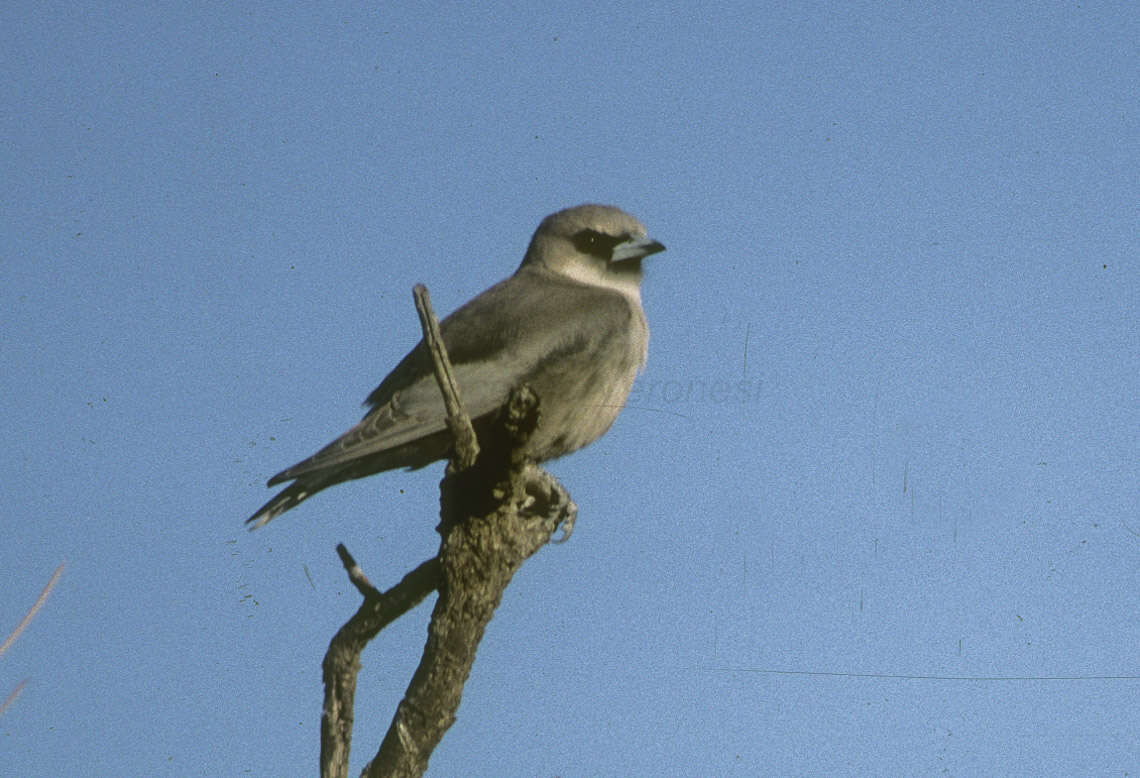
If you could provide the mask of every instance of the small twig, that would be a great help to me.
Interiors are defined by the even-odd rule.
[[[350,581],[364,598],[373,598],[382,596],[381,592],[372,584],[349,552],[344,544],[340,543],[336,546],[336,550],[344,566]]]
[[[40,594],[21,621],[4,642],[0,646],[0,655],[3,655],[32,620],[45,601],[57,582],[66,564],[61,563],[55,570]]]
[[[61,563],[55,570],[47,583],[24,617],[8,637],[0,646],[0,657],[4,654],[22,632],[30,623],[44,603],[58,580],[66,563]],[[0,705],[0,716],[18,698],[27,683],[27,678],[19,682]]]
[[[464,411],[448,354],[442,340],[438,322],[432,309],[428,292],[424,284],[417,284],[412,290],[423,333],[423,341],[431,356],[434,373],[443,396],[447,413],[447,424],[454,440],[456,457],[454,463],[459,470],[466,470],[474,464],[479,452],[479,446],[471,421]]]
[[[26,679],[20,681],[12,691],[2,703],[0,703],[0,715],[17,699],[23,690],[28,680]]]

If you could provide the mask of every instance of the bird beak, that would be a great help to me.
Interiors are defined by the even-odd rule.
[[[641,237],[629,239],[613,247],[611,262],[616,263],[640,259],[665,250],[665,246],[661,243],[648,237]]]

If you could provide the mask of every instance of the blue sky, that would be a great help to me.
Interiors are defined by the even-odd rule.
[[[4,365],[0,633],[14,627],[60,560],[68,565],[46,607],[0,663],[0,693],[29,680],[0,723],[0,753],[10,775],[306,775],[316,771],[323,650],[358,604],[332,548],[344,541],[380,587],[435,553],[439,466],[337,486],[253,535],[241,522],[269,496],[263,480],[331,440],[360,417],[360,402],[419,337],[410,288],[424,281],[441,315],[514,270],[540,218],[585,200],[614,203],[637,215],[669,250],[648,260],[643,295],[652,333],[649,365],[613,430],[595,445],[551,466],[582,509],[572,542],[542,550],[517,576],[483,642],[458,717],[430,764],[435,776],[1133,774],[1140,772],[1140,617],[1140,295],[1140,18],[1129,3],[829,3],[470,5],[95,4],[7,2],[0,11],[0,363]],[[429,605],[391,627],[365,651],[357,698],[353,774],[375,750],[422,650]]]

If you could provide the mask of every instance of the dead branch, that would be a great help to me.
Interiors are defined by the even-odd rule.
[[[326,691],[322,722],[321,772],[330,778],[346,777],[353,718],[353,700],[361,650],[383,627],[422,600],[435,587],[440,594],[434,609],[422,658],[375,757],[363,771],[366,776],[422,776],[431,754],[456,716],[464,684],[470,672],[479,642],[510,580],[523,561],[548,542],[559,526],[572,526],[577,508],[554,478],[528,461],[522,451],[538,423],[540,399],[526,386],[513,390],[497,421],[485,427],[479,444],[461,402],[426,289],[417,285],[415,295],[425,340],[448,411],[448,424],[456,441],[455,452],[441,486],[441,545],[438,557],[423,563],[388,592],[378,593],[342,545],[337,548],[351,581],[365,598],[359,610],[333,638],[323,664]]]

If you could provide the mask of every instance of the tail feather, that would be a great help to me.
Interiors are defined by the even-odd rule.
[[[245,522],[250,525],[250,530],[256,530],[283,513],[295,507],[305,500],[327,487],[342,480],[331,474],[313,474],[317,477],[301,478],[280,492],[267,502]]]
[[[294,482],[267,502],[246,521],[251,530],[257,529],[325,488],[346,481],[397,468],[418,469],[447,456],[451,444],[449,431],[445,430],[395,448],[379,452],[321,469],[304,471],[309,459],[279,473],[268,480],[268,487],[290,480]]]

